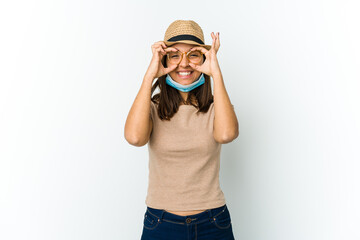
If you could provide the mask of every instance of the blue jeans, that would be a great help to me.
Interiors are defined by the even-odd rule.
[[[208,209],[203,212],[197,214],[184,216],[173,214],[164,210],[147,207],[147,209],[144,215],[143,226],[143,230],[141,240],[233,240],[235,239],[233,234],[230,214],[226,204],[218,208]]]

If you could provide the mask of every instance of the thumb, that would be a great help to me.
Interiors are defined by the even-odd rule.
[[[192,63],[189,63],[190,66],[194,69],[198,71],[200,71],[200,67],[199,66]]]
[[[171,72],[177,68],[177,65],[172,65],[171,67],[167,67],[166,70],[166,74],[170,72]]]

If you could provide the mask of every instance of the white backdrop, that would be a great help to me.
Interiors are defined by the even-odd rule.
[[[124,1],[74,0],[52,1],[46,0],[22,1],[16,0],[0,2],[0,240],[91,240],[140,239],[144,214],[148,175],[148,147],[135,147],[128,144],[123,136],[125,121],[151,59],[151,46],[154,42],[162,40],[166,29],[171,22],[177,19],[193,19],[203,28],[206,43],[211,44],[211,31],[220,32],[220,47],[218,56],[226,87],[240,124],[240,136],[222,147],[220,181],[232,218],[235,239],[260,240],[360,240],[360,162],[360,95],[359,1],[353,0],[303,0],[285,1],[279,0],[229,1]]]

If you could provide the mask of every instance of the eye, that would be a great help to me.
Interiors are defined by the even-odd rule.
[[[181,55],[177,52],[170,52],[169,54],[168,52],[169,58],[179,58],[180,56]]]
[[[193,57],[200,57],[201,55],[202,54],[198,51],[193,51],[195,52],[190,52],[190,55],[188,56]]]

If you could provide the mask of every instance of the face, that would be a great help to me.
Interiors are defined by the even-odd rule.
[[[169,74],[173,80],[181,84],[186,85],[190,84],[199,78],[201,72],[197,71],[190,66],[189,63],[188,59],[187,59],[184,54],[183,57],[180,63],[178,64],[176,69],[169,73]],[[171,46],[169,46],[177,49],[182,52],[186,52],[190,51],[190,49],[198,45],[182,43],[178,43]],[[190,75],[186,75],[184,76],[179,74],[179,72],[190,72]],[[166,61],[168,67],[171,65],[168,60],[167,58]],[[201,63],[199,64],[202,64],[204,60],[204,56],[202,56],[203,58]]]

